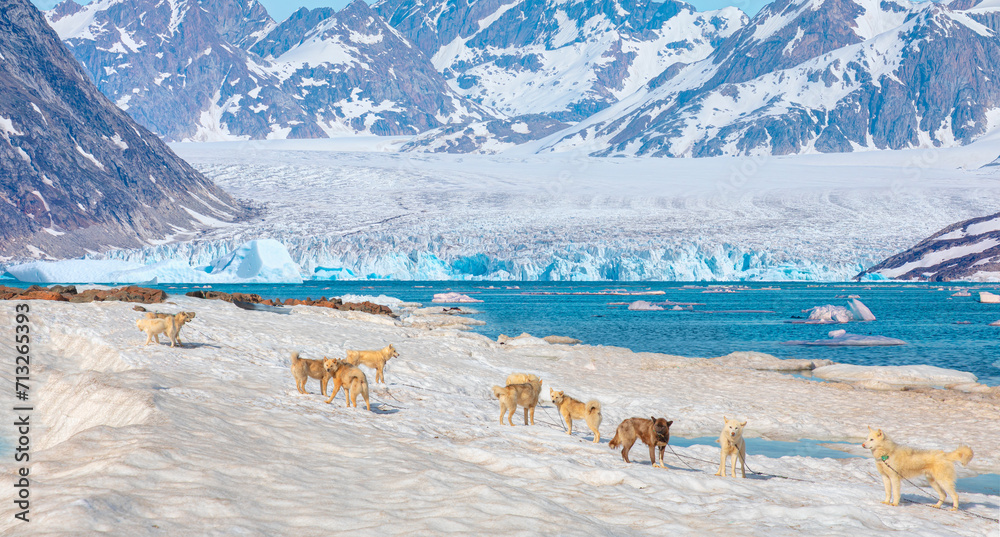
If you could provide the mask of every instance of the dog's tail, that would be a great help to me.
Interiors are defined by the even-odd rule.
[[[497,399],[501,399],[505,393],[505,388],[498,386],[495,385],[492,387],[492,391],[494,395]]]
[[[967,446],[962,446],[950,453],[946,454],[946,458],[951,461],[959,462],[965,467],[970,462],[973,456],[973,452],[971,448]]]
[[[294,365],[300,362],[301,360],[299,356],[299,352],[294,350],[291,354],[291,361],[292,365]]]
[[[621,443],[620,435],[618,430],[616,430],[616,432],[614,436],[609,443],[609,448],[616,449]]]
[[[595,414],[593,413],[600,414],[601,412],[601,404],[596,400],[589,400],[586,405],[586,409],[588,414]]]

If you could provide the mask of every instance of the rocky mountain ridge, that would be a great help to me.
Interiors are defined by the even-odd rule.
[[[0,260],[76,256],[113,247],[137,247],[196,234],[200,229],[239,218],[247,210],[173,153],[158,137],[138,125],[101,93],[35,7],[26,0],[8,0],[0,4],[0,122],[0,199],[6,208],[0,212]]]

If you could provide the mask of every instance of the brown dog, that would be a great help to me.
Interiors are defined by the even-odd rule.
[[[669,428],[673,422],[665,419],[652,417],[649,419],[633,417],[625,420],[619,425],[613,438],[609,443],[609,447],[616,449],[619,445],[623,446],[622,457],[626,463],[630,463],[628,455],[630,449],[638,438],[649,447],[649,451],[651,462],[654,467],[667,468],[663,463],[663,456],[665,448],[669,441]],[[659,447],[659,455],[660,461],[657,465],[655,458],[655,447]]]
[[[369,411],[371,410],[369,399],[369,386],[365,374],[357,367],[343,360],[324,358],[323,362],[326,370],[333,379],[334,383],[331,396],[326,402],[330,404],[343,385],[345,393],[345,399],[348,407],[352,406],[357,407],[357,395],[361,394]]]
[[[376,370],[376,383],[380,382],[385,383],[383,374],[385,365],[388,360],[399,355],[392,344],[378,350],[346,350],[346,361],[355,366],[361,364]]]
[[[327,371],[322,360],[312,360],[299,358],[299,352],[296,351],[291,353],[291,371],[296,383],[299,393],[307,394],[306,385],[309,378],[319,379],[321,383],[321,391],[323,396],[326,396],[326,390],[327,384],[331,376]]]
[[[151,341],[155,339],[156,343],[160,343],[158,337],[161,333],[167,335],[171,342],[171,347],[182,345],[179,336],[179,331],[184,324],[194,317],[194,312],[181,312],[174,315],[164,314],[159,314],[150,312],[145,314],[145,318],[136,321],[137,328],[141,331],[147,333],[147,339],[144,345],[148,345]]]
[[[524,422],[527,426],[529,422],[529,408],[531,417],[531,424],[534,425],[534,412],[541,390],[541,379],[526,383],[512,384],[504,387],[492,386],[493,395],[500,400],[500,423],[503,423],[504,415],[507,414],[509,425],[513,426],[512,418],[519,404],[524,407]]]

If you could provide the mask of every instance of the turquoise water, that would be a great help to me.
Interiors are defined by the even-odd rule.
[[[483,302],[468,305],[482,312],[475,317],[487,323],[475,330],[494,339],[498,334],[517,335],[525,331],[535,336],[558,335],[574,337],[588,344],[626,347],[634,350],[703,357],[721,356],[734,351],[760,351],[784,358],[827,359],[842,363],[862,365],[929,365],[974,373],[983,384],[1000,385],[1000,328],[987,325],[1000,319],[1000,304],[982,304],[976,301],[978,286],[964,285],[973,292],[971,297],[951,297],[959,285],[950,285],[939,291],[939,285],[887,283],[870,284],[762,283],[739,283],[749,289],[731,293],[705,293],[706,288],[685,288],[690,282],[435,282],[359,281],[351,282],[309,282],[299,285],[212,285],[215,291],[258,293],[266,298],[314,298],[351,294],[386,295],[429,305],[434,294],[449,291],[464,293]],[[872,322],[831,325],[790,324],[806,309],[827,304],[846,306],[848,295],[858,295],[878,319]],[[829,331],[842,328],[857,334],[886,336],[907,341],[907,345],[891,347],[832,347],[784,345],[785,341],[826,339]],[[658,302],[666,300],[695,304],[690,311],[629,311],[623,303],[639,300]],[[609,289],[664,291],[663,295],[633,296],[539,293],[595,293]],[[183,293],[201,286],[158,285],[169,293]],[[996,293],[999,285],[981,286]]]
[[[538,336],[555,335],[571,336],[587,343],[688,356],[713,357],[736,351],[760,351],[784,358],[830,359],[836,362],[863,365],[929,365],[974,373],[983,384],[1000,385],[1000,328],[987,325],[1000,319],[1000,304],[979,304],[974,297],[951,297],[953,285],[939,291],[937,285],[877,284],[748,283],[749,290],[728,293],[705,293],[705,288],[682,288],[688,283],[666,282],[642,283],[596,282],[363,282],[311,282],[300,285],[213,285],[212,290],[258,293],[266,298],[315,298],[354,294],[387,295],[430,305],[434,294],[453,290],[484,301],[467,305],[481,311],[476,317],[488,323],[475,330],[494,339],[499,334],[515,335],[525,332]],[[848,295],[858,295],[878,319],[874,322],[837,325],[795,324],[788,322],[804,316],[802,310],[826,304],[846,306]],[[842,328],[857,334],[889,336],[907,341],[907,345],[888,347],[823,347],[783,345],[783,341],[826,339],[829,331]],[[622,303],[636,300],[667,301],[697,303],[691,311],[629,311]],[[609,289],[665,291],[665,295],[629,296],[582,294],[536,294],[541,293],[594,293]],[[169,293],[184,293],[193,286],[160,285]],[[996,291],[997,285],[984,288]]]

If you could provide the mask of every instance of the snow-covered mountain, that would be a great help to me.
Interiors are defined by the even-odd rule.
[[[428,55],[456,91],[508,118],[539,113],[560,121],[571,122],[582,120],[642,88],[653,78],[673,65],[691,63],[707,57],[718,43],[746,24],[746,16],[736,8],[698,13],[690,5],[673,0],[605,0],[589,2],[562,0],[508,0],[415,2],[408,0],[381,0],[373,8]]]
[[[0,213],[0,259],[31,257],[72,257],[114,246],[135,247],[193,234],[208,224],[235,220],[245,209],[175,154],[160,139],[137,124],[99,92],[39,11],[26,0],[7,0],[0,11],[0,123],[0,195],[4,208]]]
[[[583,145],[598,155],[705,156],[743,154],[785,154],[807,152],[837,152],[966,144],[1000,124],[1000,82],[994,74],[1000,66],[1000,8],[990,5],[983,7],[885,0],[779,0],[763,8],[747,25],[732,35],[707,59],[667,73],[619,104],[591,118],[546,145],[549,150],[564,150]]]
[[[327,137],[331,133],[364,132],[383,135],[412,134],[456,120],[477,120],[483,115],[450,90],[430,62],[359,0],[336,13],[332,9],[301,10],[281,24],[276,24],[256,0],[102,0],[83,6],[67,0],[47,13],[48,20],[91,74],[100,89],[136,119],[168,140],[199,140]]]
[[[949,226],[909,249],[893,256],[858,275],[880,274],[886,277],[905,280],[949,281],[954,280],[979,281],[995,281],[1000,278],[1000,213],[964,221]]]

